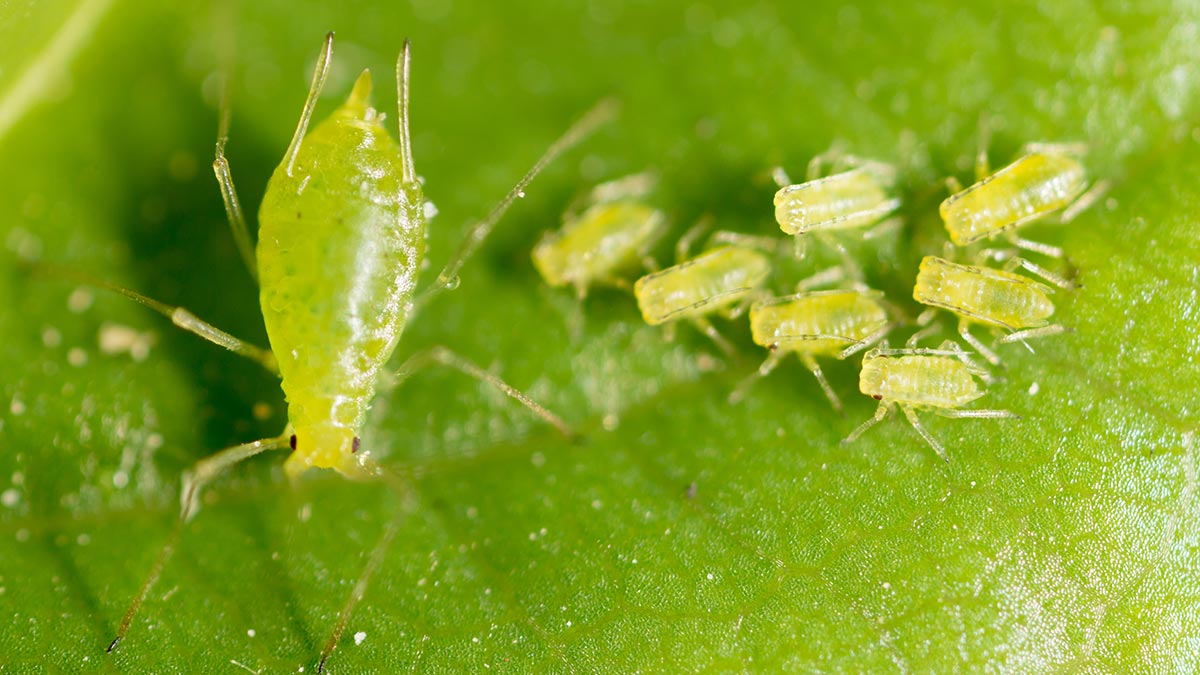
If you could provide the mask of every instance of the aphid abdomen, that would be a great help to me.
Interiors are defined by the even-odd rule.
[[[1086,176],[1082,163],[1064,154],[1032,153],[1023,157],[989,177],[944,200],[940,207],[941,215],[949,235],[954,244],[962,246],[996,234],[1027,221],[1065,207],[1086,189]]]
[[[874,334],[888,323],[886,311],[879,302],[877,294],[854,291],[822,291],[802,294],[757,303],[752,307],[750,316],[753,339],[759,345],[821,355],[836,355],[854,343]]]
[[[919,303],[943,308],[976,322],[1004,327],[1013,330],[1045,326],[1055,309],[1047,288],[1039,283],[1015,273],[983,267],[961,265],[933,256],[926,256],[921,262],[913,296]]]
[[[878,173],[865,167],[797,185],[786,186],[779,190],[774,197],[776,219],[782,231],[790,235],[802,234],[815,229],[832,230],[860,228],[875,223],[898,206],[898,201],[890,198]]]
[[[924,355],[911,355],[894,357],[868,353],[864,358],[860,375],[860,392],[879,399],[917,406],[940,408],[955,408],[960,407],[982,396],[984,392],[977,385],[966,365],[957,359],[949,357]]]
[[[293,473],[311,466],[333,468],[349,473],[354,440],[374,391],[377,372],[389,359],[404,328],[425,243],[425,223],[420,185],[405,182],[401,147],[380,124],[379,116],[368,104],[370,77],[364,72],[347,102],[305,137],[292,162],[286,158],[270,178],[260,211],[260,231],[257,251],[263,315],[272,349],[277,357],[297,446],[286,467]]]
[[[655,325],[674,320],[707,314],[717,309],[731,305],[744,298],[765,281],[770,272],[770,263],[766,256],[754,250],[737,246],[727,246],[710,251],[683,263],[642,277],[635,283],[634,292],[643,318],[648,324]]]
[[[541,276],[552,286],[575,284],[585,287],[593,282],[611,277],[615,273],[633,267],[639,260],[639,254],[658,236],[665,221],[662,212],[640,203],[629,200],[595,204],[557,233],[547,233],[533,250],[533,261]]]

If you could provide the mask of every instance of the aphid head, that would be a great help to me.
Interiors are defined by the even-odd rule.
[[[285,471],[293,480],[310,468],[320,468],[333,469],[349,478],[365,478],[376,474],[379,470],[371,459],[360,452],[360,440],[352,428],[326,423],[297,428],[291,438],[292,453],[285,463]]]

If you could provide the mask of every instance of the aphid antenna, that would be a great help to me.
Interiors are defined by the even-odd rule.
[[[675,260],[676,264],[684,262],[688,258],[692,248],[695,244],[715,223],[715,217],[710,213],[706,213],[680,237],[676,244],[675,251]]]
[[[311,85],[296,129],[285,156],[287,158],[286,173],[291,178],[295,161],[308,127],[318,99],[326,81],[331,60],[334,31],[327,32],[324,46],[315,67]]]
[[[567,150],[576,145],[602,125],[610,121],[616,116],[619,106],[615,98],[607,98],[602,100],[574,124],[552,144],[500,202],[495,205],[487,216],[470,227],[466,236],[437,277],[433,285],[416,298],[413,304],[414,312],[425,305],[439,293],[456,285],[461,268],[480,246],[513,202],[523,197],[529,184],[544,168]]]
[[[402,155],[403,179],[406,184],[412,184],[417,181],[413,161],[410,128],[409,103],[410,99],[410,59],[411,44],[410,40],[406,38],[397,60],[396,75],[398,110],[398,136]]]
[[[214,173],[219,184],[227,217],[238,251],[255,282],[259,281],[253,241],[250,235],[243,209],[235,188],[225,151],[229,138],[231,122],[231,91],[232,67],[227,63],[233,56],[223,56],[219,103],[218,130],[213,167]],[[223,54],[232,51],[232,46],[221,50]],[[232,38],[226,38],[223,42],[230,42]]]

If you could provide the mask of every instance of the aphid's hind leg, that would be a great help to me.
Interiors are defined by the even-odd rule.
[[[733,390],[729,395],[727,401],[731,404],[736,404],[742,401],[750,387],[759,379],[767,376],[775,369],[786,355],[787,352],[777,349],[772,349],[766,360],[762,363],[758,369],[743,379]]]
[[[938,409],[934,411],[940,416],[957,419],[962,418],[1001,419],[1021,419],[1021,416],[1008,410],[992,409]]]
[[[970,325],[968,321],[960,318],[958,330],[959,334],[964,340],[990,363],[994,366],[1000,366],[1001,362],[999,356],[990,348],[972,334],[969,329]]]
[[[1049,283],[1065,290],[1072,290],[1078,287],[1075,283],[1056,274],[1043,267],[1032,262],[1020,256],[1016,256],[1007,260],[1004,265],[1004,269],[1008,271],[1013,271],[1019,268],[1023,269],[1039,277]]]
[[[962,192],[964,188],[960,181],[955,176],[949,176],[945,178],[945,185],[951,196]]]
[[[990,144],[991,132],[991,118],[986,112],[980,115],[978,127],[978,145],[974,162],[974,167],[976,182],[981,181],[991,175],[988,149]]]
[[[860,290],[866,290],[865,278],[861,268],[843,244],[835,237],[825,232],[818,231],[813,234],[826,246],[837,252],[841,258],[843,265],[849,278],[851,287]]]
[[[1013,332],[1001,338],[998,342],[1003,343],[1022,342],[1024,345],[1026,340],[1062,334],[1071,331],[1067,327],[1057,324],[1053,324],[1046,326],[1022,330]]]
[[[867,348],[872,346],[883,339],[895,327],[895,323],[888,323],[869,335],[843,350],[835,356],[840,360],[845,359]]]
[[[713,233],[709,240],[710,243],[730,244],[750,248],[757,249],[774,254],[784,251],[785,242],[776,237],[748,234],[723,230]]]
[[[37,272],[68,279],[122,295],[151,309],[167,317],[176,326],[243,357],[255,361],[273,373],[278,374],[278,367],[275,357],[271,352],[239,339],[202,320],[186,308],[168,305],[131,290],[77,271],[43,263],[32,263],[32,269]]]
[[[384,383],[381,388],[395,389],[415,373],[431,365],[436,364],[453,368],[480,381],[490,385],[523,405],[536,415],[553,426],[564,436],[571,437],[575,435],[574,430],[560,418],[522,392],[495,375],[480,367],[471,361],[443,346],[435,346],[413,354],[407,359],[394,374],[392,380]]]
[[[780,188],[787,187],[793,184],[790,178],[782,166],[776,166],[771,169],[770,174],[773,182]]]
[[[1037,253],[1052,258],[1059,259],[1064,258],[1065,254],[1062,248],[1039,242],[1022,238],[1016,233],[1016,230],[1009,230],[1008,235],[1009,241],[1017,248]]]
[[[805,353],[800,353],[799,357],[804,366],[814,375],[831,405],[838,415],[844,415],[844,410],[840,399],[830,385],[816,360],[811,354]]]
[[[470,227],[466,235],[430,287],[422,292],[414,301],[414,307],[419,308],[441,292],[457,285],[459,272],[465,263],[481,245],[513,202],[525,196],[525,190],[531,182],[543,169],[560,155],[577,144],[615,116],[618,104],[612,99],[605,99],[600,102],[575,123],[552,144],[500,202],[495,205],[484,218]]]
[[[853,442],[874,425],[884,420],[892,411],[893,404],[885,399],[881,401],[873,416],[865,421],[845,438],[841,442],[842,446]]]
[[[1112,188],[1112,180],[1105,179],[1097,182],[1073,201],[1061,214],[1058,219],[1060,223],[1069,223],[1081,213],[1085,211],[1100,200]]]
[[[721,335],[708,319],[702,316],[698,316],[690,319],[690,320],[696,328],[710,338],[727,357],[734,357],[736,352],[732,344]]]
[[[1088,148],[1087,144],[1082,142],[1031,142],[1024,144],[1021,148],[1020,153],[1025,154],[1038,153],[1043,154],[1062,155],[1079,158],[1086,155]]]
[[[152,588],[159,578],[167,562],[173,553],[185,525],[199,511],[199,496],[204,487],[229,468],[249,458],[266,451],[288,447],[290,434],[286,431],[283,435],[234,446],[222,450],[199,461],[183,474],[181,482],[180,511],[175,526],[155,561],[147,577],[136,594],[123,617],[114,640],[110,643],[106,651],[111,653],[125,637],[135,617]]]
[[[887,235],[899,229],[903,226],[904,221],[901,216],[895,216],[886,219],[868,229],[863,233],[862,238],[865,241],[870,241]]]
[[[934,450],[942,460],[948,463],[949,459],[944,449],[941,445],[925,428],[920,421],[914,409],[909,406],[903,405],[899,405],[911,425],[924,439]]]
[[[213,170],[220,187],[228,221],[239,252],[253,279],[257,282],[258,278],[254,245],[251,239],[242,207],[233,182],[228,162],[225,155],[225,148],[229,138],[230,119],[231,115],[229,101],[229,83],[230,75],[226,71],[220,99],[219,125]]]
[[[846,272],[843,266],[839,265],[834,266],[820,271],[798,282],[795,287],[795,292],[800,293],[805,292],[812,288],[840,282],[845,278]]]

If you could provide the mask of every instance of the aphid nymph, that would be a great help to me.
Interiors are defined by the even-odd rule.
[[[666,231],[666,218],[662,211],[645,203],[644,198],[652,189],[655,178],[649,174],[639,174],[596,186],[587,197],[582,213],[568,212],[561,230],[546,233],[535,247],[532,254],[534,265],[544,280],[552,286],[573,285],[579,298],[584,298],[592,285],[605,285],[628,289],[630,284],[619,275],[637,266]]]
[[[408,123],[409,48],[407,41],[398,63],[399,137],[395,140],[382,125],[383,117],[370,104],[371,75],[364,70],[345,103],[309,132],[309,124],[330,64],[333,33],[329,34],[317,64],[311,87],[291,143],[269,181],[259,212],[260,227],[257,247],[252,247],[224,152],[228,136],[228,114],[224,105],[214,165],[234,234],[244,255],[251,251],[271,352],[256,348],[204,322],[186,310],[163,305],[131,291],[106,285],[170,317],[177,325],[277,371],[288,403],[288,426],[280,435],[228,448],[202,460],[184,474],[180,526],[197,513],[201,489],[233,464],[267,450],[291,447],[285,470],[293,479],[311,468],[327,468],[356,479],[382,473],[360,446],[360,431],[380,379],[415,305],[454,283],[459,269],[541,168],[612,115],[612,105],[601,104],[565,133],[493,210],[473,227],[431,288],[418,298],[415,293],[427,236],[426,205],[413,163]],[[570,430],[560,419],[499,378],[445,348],[437,347],[415,354],[399,368],[398,382],[425,365],[447,365],[500,389],[564,432]],[[133,618],[173,550],[178,527],[123,618],[110,652],[126,634]],[[335,646],[362,591],[356,591],[344,609],[321,658],[321,668]],[[370,563],[358,585],[363,587],[376,562]]]
[[[835,410],[842,412],[841,401],[827,381],[817,361],[817,357],[847,358],[884,338],[892,326],[880,291],[831,290],[804,293],[755,302],[750,308],[750,324],[754,342],[772,351],[757,371],[730,395],[731,403],[743,397],[745,387],[756,378],[766,376],[789,354],[794,353],[806,368],[812,372]]]
[[[933,256],[926,256],[921,262],[913,294],[914,299],[922,304],[947,310],[959,316],[959,333],[965,341],[994,364],[999,364],[999,357],[969,331],[971,324],[980,324],[1007,331],[1001,342],[1006,343],[1062,333],[1066,330],[1062,325],[1049,325],[1049,318],[1055,311],[1050,287],[1009,271],[958,264]]]
[[[732,353],[733,348],[716,330],[708,320],[709,315],[723,311],[729,316],[737,316],[766,280],[772,268],[767,256],[753,249],[739,246],[723,246],[708,251],[674,266],[643,276],[634,284],[634,293],[643,318],[650,325],[668,324],[686,319],[707,335],[726,353]]]
[[[871,427],[884,419],[898,406],[911,425],[944,461],[949,461],[945,450],[920,422],[917,415],[917,410],[930,410],[944,417],[957,418],[1014,418],[1018,416],[1006,410],[960,409],[986,393],[973,378],[981,374],[965,360],[963,352],[952,343],[946,342],[938,349],[907,348],[903,349],[875,348],[864,355],[860,377],[860,392],[881,401],[875,414],[851,433],[842,443],[851,443]]]

